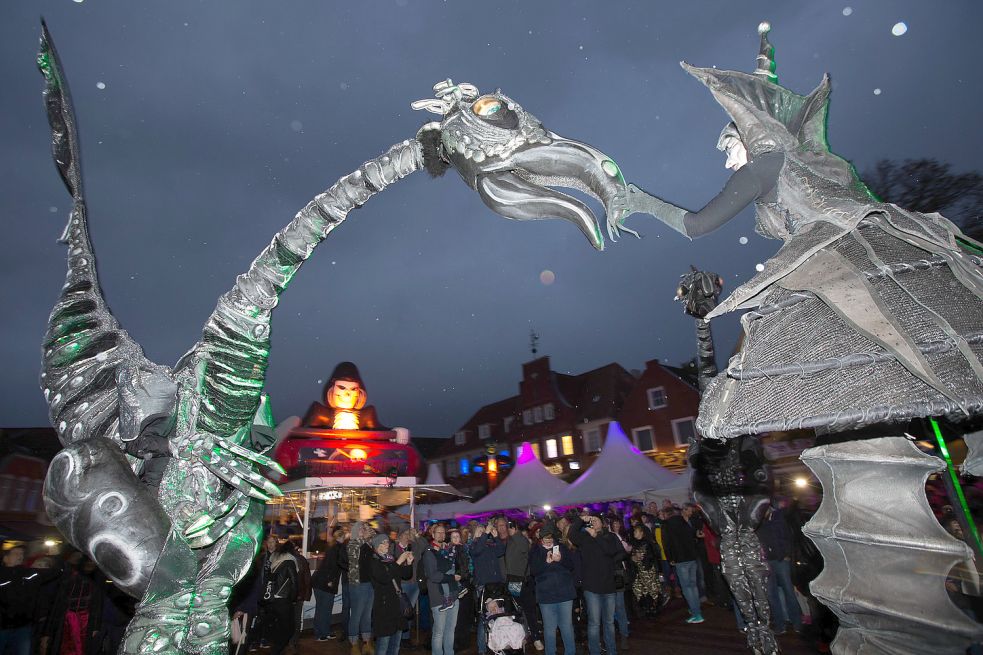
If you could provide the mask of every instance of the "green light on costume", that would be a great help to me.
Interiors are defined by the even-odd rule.
[[[934,418],[929,419],[933,429],[939,449],[943,456],[945,462],[948,475],[949,475],[959,503],[965,517],[974,541],[976,551],[979,552],[983,546],[979,533],[973,520],[961,486],[959,482],[947,447],[943,438],[939,424]]]

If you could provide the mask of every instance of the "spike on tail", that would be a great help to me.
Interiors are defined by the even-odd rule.
[[[59,58],[45,20],[41,20],[41,29],[40,46],[37,58],[37,65],[45,79],[46,85],[43,95],[49,123],[52,130],[52,153],[60,175],[73,198],[77,200],[82,197],[79,149],[73,105],[67,83],[64,76]]]

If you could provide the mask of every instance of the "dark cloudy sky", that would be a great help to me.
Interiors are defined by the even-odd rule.
[[[0,426],[43,426],[47,412],[37,384],[41,336],[65,274],[65,249],[55,243],[71,205],[52,164],[35,59],[39,13],[47,18],[71,83],[78,117],[91,226],[105,296],[117,317],[156,362],[172,363],[195,342],[216,299],[302,205],[359,164],[412,135],[432,116],[410,111],[409,102],[430,96],[433,83],[446,77],[509,94],[557,133],[592,144],[619,162],[628,179],[689,208],[701,207],[727,179],[714,146],[725,115],[702,86],[680,69],[677,62],[752,70],[760,19],[771,20],[781,81],[807,93],[827,70],[833,77],[830,144],[862,170],[881,158],[935,157],[962,169],[980,168],[983,3],[950,1],[731,2],[425,2],[414,0],[274,2],[4,1],[0,10],[0,302]],[[338,360],[357,362],[382,421],[427,437],[449,435],[481,405],[515,393],[532,328],[541,335],[540,349],[558,371],[578,373],[615,361],[632,370],[653,357],[677,364],[694,354],[694,324],[672,300],[677,276],[693,264],[721,273],[731,291],[781,244],[755,236],[750,211],[712,235],[691,244],[645,216],[629,222],[645,239],[625,239],[596,254],[574,226],[554,220],[522,225],[496,217],[452,173],[436,181],[419,172],[370,201],[324,242],[287,290],[275,318],[268,387],[277,419],[303,413]],[[722,365],[738,337],[736,317],[714,323]],[[556,274],[552,286],[539,281],[547,268]],[[909,28],[901,37],[891,34],[899,20]]]

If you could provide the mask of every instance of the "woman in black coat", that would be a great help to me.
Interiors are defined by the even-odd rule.
[[[266,602],[271,648],[270,655],[280,655],[286,648],[297,628],[294,618],[294,609],[299,587],[297,562],[288,543],[280,545],[271,558],[271,572],[264,589],[262,598]]]
[[[400,582],[411,578],[413,557],[411,550],[405,551],[395,560],[390,553],[390,542],[387,536],[380,534],[372,538],[371,543],[373,553],[368,562],[368,575],[373,587],[372,632],[375,637],[375,655],[398,655],[402,634],[407,622],[401,611],[401,589]]]

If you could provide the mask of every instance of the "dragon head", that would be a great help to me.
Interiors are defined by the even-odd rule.
[[[684,302],[684,312],[696,318],[705,318],[717,305],[723,285],[723,280],[718,274],[701,271],[691,266],[691,272],[682,275],[676,293],[675,300]]]
[[[613,240],[624,227],[620,224],[627,216],[627,184],[618,166],[611,158],[589,145],[562,137],[546,129],[538,119],[500,91],[480,96],[477,88],[467,83],[455,84],[449,79],[434,85],[435,98],[413,102],[413,109],[426,109],[443,117],[440,122],[427,123],[417,136],[424,147],[425,165],[432,175],[439,175],[452,166],[489,208],[507,218],[519,220],[561,218],[576,224],[596,249],[603,250],[604,238],[598,221],[586,203],[550,187],[564,187],[579,190],[597,199],[604,208],[609,236]]]

